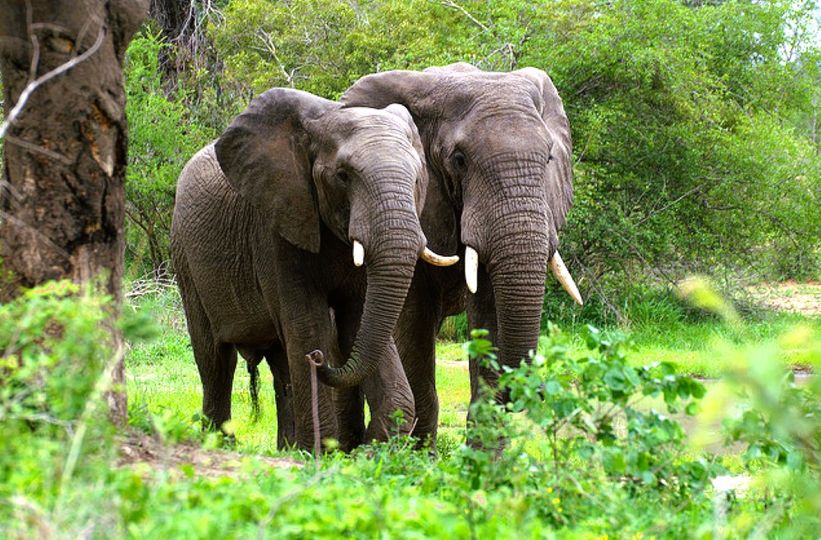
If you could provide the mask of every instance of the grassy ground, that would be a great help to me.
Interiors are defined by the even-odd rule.
[[[131,429],[114,431],[104,419],[104,400],[93,389],[100,375],[87,367],[104,352],[93,332],[105,313],[89,299],[69,297],[46,301],[41,291],[1,320],[17,346],[26,346],[24,369],[5,363],[20,383],[0,387],[0,538],[60,537],[171,538],[549,538],[816,537],[821,513],[817,442],[820,386],[814,376],[796,388],[785,375],[783,363],[818,363],[821,353],[818,319],[801,315],[757,314],[754,320],[731,326],[714,319],[694,318],[663,302],[643,307],[650,316],[632,318],[633,349],[625,355],[634,365],[670,358],[684,370],[708,376],[737,361],[741,367],[730,385],[711,384],[700,403],[676,401],[700,396],[705,389],[692,379],[673,376],[665,366],[638,371],[624,365],[624,350],[605,334],[590,337],[597,352],[589,352],[581,341],[584,312],[564,324],[566,340],[556,340],[547,364],[531,363],[515,371],[510,387],[523,411],[512,416],[487,403],[480,407],[472,434],[483,442],[484,449],[465,445],[465,414],[469,396],[467,365],[459,344],[444,341],[437,346],[437,377],[441,406],[438,457],[413,450],[413,441],[402,438],[362,447],[350,454],[328,453],[315,461],[307,453],[276,451],[271,375],[263,368],[262,419],[252,423],[246,370],[237,369],[233,400],[235,446],[227,449],[217,434],[199,432],[200,385],[176,291],[171,289],[132,297],[160,331],[153,341],[136,341],[126,356]],[[714,439],[696,441],[712,425],[712,432],[743,406],[747,412],[736,446]],[[721,476],[747,483],[750,491],[724,498],[712,482]],[[79,321],[68,336],[48,335],[43,328],[57,315],[63,323]],[[148,333],[144,318],[127,316],[130,336]],[[42,386],[49,380],[43,404],[28,389]],[[568,347],[570,355],[557,354],[557,343]],[[744,404],[733,396],[751,396]],[[683,410],[699,414],[684,418]]]
[[[151,342],[134,345],[127,358],[128,389],[132,422],[146,428],[153,422],[162,431],[185,430],[201,407],[201,389],[177,295],[171,289],[163,294],[141,297],[136,304],[153,314],[160,330],[160,336]],[[773,311],[761,312],[741,328],[734,328],[716,319],[696,321],[671,321],[668,315],[656,322],[648,319],[633,325],[629,332],[634,344],[630,359],[635,366],[663,360],[677,365],[681,372],[707,378],[717,377],[730,366],[734,356],[728,348],[753,350],[796,327],[815,333],[821,332],[820,318],[814,315]],[[446,443],[461,440],[470,392],[466,356],[460,343],[441,340],[437,345],[437,386],[440,399],[440,431]],[[276,454],[275,428],[276,422],[271,375],[265,364],[261,365],[262,380],[261,397],[264,412],[257,423],[251,422],[248,375],[240,362],[235,378],[233,401],[233,428],[237,436],[239,451],[269,455]],[[810,352],[805,346],[782,342],[778,352],[784,362],[799,367],[807,367]],[[580,354],[585,350],[581,335],[582,325],[577,322],[563,329],[571,336],[572,352]],[[608,332],[622,331],[617,328],[606,328]]]

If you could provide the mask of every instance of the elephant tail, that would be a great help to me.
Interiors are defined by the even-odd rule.
[[[259,399],[259,361],[251,360],[247,362],[247,367],[250,378],[250,392],[252,412],[252,420],[255,424],[259,419],[261,415],[261,409]]]

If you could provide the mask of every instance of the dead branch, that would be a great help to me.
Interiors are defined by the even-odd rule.
[[[464,15],[473,23],[486,32],[490,30],[487,26],[477,19],[464,8],[460,5],[454,0],[431,0],[432,3],[435,3],[444,7],[455,10],[460,12]]]

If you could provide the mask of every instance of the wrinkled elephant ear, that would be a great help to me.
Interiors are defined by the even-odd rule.
[[[301,91],[277,88],[265,92],[252,100],[247,109],[235,118],[215,144],[217,160],[229,183],[246,200],[258,209],[278,234],[297,247],[316,253],[320,245],[320,219],[312,185],[312,167],[310,153],[311,133],[306,127],[310,121],[339,106],[338,104]]]
[[[569,122],[564,110],[562,100],[548,75],[544,71],[534,68],[525,68],[511,73],[512,75],[522,77],[528,80],[536,87],[535,102],[552,137],[551,161],[546,171],[545,183],[548,206],[551,212],[556,234],[566,222],[566,216],[572,204],[573,197],[572,180],[572,143]],[[555,237],[551,240],[556,241]]]
[[[400,104],[408,110],[416,121],[423,117],[432,105],[430,94],[438,75],[433,73],[426,73],[404,70],[393,70],[365,76],[352,85],[340,98],[340,102],[345,106],[358,106],[378,108],[385,108],[392,104]]]

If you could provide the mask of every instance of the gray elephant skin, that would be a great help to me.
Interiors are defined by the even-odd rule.
[[[537,346],[543,302],[545,277],[549,262],[554,271],[570,277],[557,253],[558,236],[572,202],[571,134],[561,98],[546,73],[533,67],[507,73],[483,72],[465,63],[419,71],[390,71],[366,76],[354,84],[341,98],[343,105],[378,107],[397,102],[409,109],[422,138],[430,179],[421,221],[428,243],[435,251],[466,254],[459,266],[436,269],[418,265],[394,338],[415,398],[417,422],[413,435],[435,442],[439,408],[435,385],[434,341],[444,317],[467,310],[470,327],[489,329],[502,366],[518,365]],[[482,379],[494,388],[499,374],[470,360],[471,403],[478,399]],[[581,302],[575,285],[565,279],[564,286]]]
[[[427,253],[417,211],[424,203],[427,179],[419,135],[406,109],[396,104],[377,109],[358,108],[342,109],[339,104],[294,89],[272,89],[255,98],[214,144],[206,147],[190,160],[179,178],[171,235],[172,254],[203,391],[203,413],[215,428],[231,418],[231,389],[238,353],[254,364],[266,359],[274,375],[278,423],[278,446],[313,447],[309,368],[305,354],[320,348],[335,367],[322,366],[318,372],[325,385],[319,385],[319,418],[321,437],[341,437],[343,446],[353,447],[365,437],[385,438],[393,411],[401,410],[409,427],[414,417],[413,397],[391,337],[420,254]],[[359,407],[358,431],[339,430],[339,415],[350,415],[351,402]],[[352,386],[362,383],[373,417],[367,433],[363,433],[361,394]],[[356,268],[351,257],[351,243],[364,247],[364,268]],[[340,388],[340,396],[332,397],[331,386]],[[340,414],[334,400],[346,404]]]

